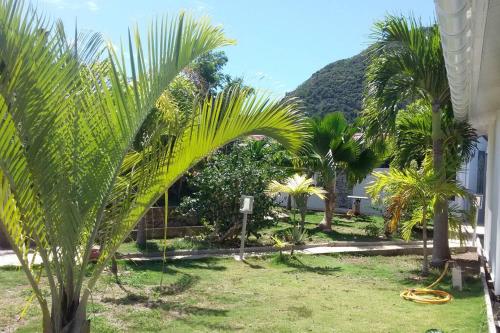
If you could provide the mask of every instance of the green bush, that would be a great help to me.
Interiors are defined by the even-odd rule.
[[[368,224],[363,228],[367,236],[371,237],[375,237],[373,238],[380,236],[383,231],[383,227],[378,224],[374,222],[371,222]]]
[[[283,178],[286,174],[275,158],[280,148],[266,141],[247,141],[236,143],[216,153],[209,158],[199,172],[195,172],[187,181],[193,192],[190,196],[183,198],[180,205],[180,212],[196,217],[210,230],[216,241],[223,241],[238,237],[241,230],[239,226],[242,220],[242,215],[239,211],[241,195],[254,195],[254,203],[253,212],[248,218],[247,235],[252,234],[259,238],[259,230],[274,224],[276,220],[277,205],[273,198],[264,193],[270,181]]]

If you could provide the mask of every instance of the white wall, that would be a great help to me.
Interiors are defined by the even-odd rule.
[[[382,210],[373,203],[369,200],[361,200],[361,214],[378,215],[382,215]],[[366,187],[369,183],[373,181],[373,177],[374,176],[370,175],[361,182],[357,184],[353,187],[353,196],[362,196],[369,197],[366,193]],[[318,211],[324,211],[324,201],[316,196],[311,196],[308,200],[308,209]],[[281,206],[286,207],[287,201],[287,194],[280,194],[277,199],[278,202]],[[385,172],[388,171],[388,168],[378,168],[373,171]],[[337,207],[335,211],[345,213],[347,209]]]
[[[382,207],[369,199],[367,200],[361,200],[361,210],[362,214],[377,215],[382,215],[383,212]],[[366,187],[375,179],[371,174],[362,181],[354,186],[353,191],[353,196],[360,196],[369,197],[366,192]],[[378,168],[373,171],[380,172],[388,172],[389,168]]]

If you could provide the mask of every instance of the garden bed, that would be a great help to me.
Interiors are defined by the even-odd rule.
[[[377,241],[392,240],[393,238],[388,239],[382,236],[383,224],[383,219],[379,216],[363,216],[350,218],[345,215],[336,215],[333,222],[331,232],[327,232],[320,230],[317,226],[323,218],[323,212],[311,212],[307,214],[305,227],[308,233],[308,236],[305,242],[306,245],[315,244],[323,244],[338,241]],[[230,248],[239,247],[239,238],[232,241],[220,243],[213,243],[209,241],[201,235],[172,238],[167,239],[167,251],[182,250],[198,250],[222,248]],[[272,236],[276,236],[281,237],[287,229],[293,227],[290,222],[281,220],[271,227],[259,231],[260,237],[258,238],[253,235],[249,237],[246,243],[247,247],[272,246],[274,243]],[[162,239],[152,239],[147,242],[146,246],[142,247],[138,247],[134,241],[127,242],[121,245],[118,251],[123,254],[132,253],[140,253],[149,254],[162,252],[164,243]],[[366,233],[366,225],[376,225],[380,231],[379,236],[371,236]]]

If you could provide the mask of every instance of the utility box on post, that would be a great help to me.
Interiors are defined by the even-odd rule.
[[[246,234],[247,216],[248,214],[252,214],[253,210],[253,206],[254,198],[253,196],[242,195],[240,202],[240,212],[243,213],[243,220],[241,236],[241,238],[239,260],[243,260],[244,258],[244,249]]]
[[[240,212],[244,214],[252,214],[253,210],[253,205],[254,197],[252,196],[243,195],[241,198]]]

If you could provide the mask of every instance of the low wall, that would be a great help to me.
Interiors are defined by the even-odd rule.
[[[167,238],[172,238],[188,236],[195,236],[203,233],[207,231],[206,227],[202,226],[195,226],[173,227],[168,226],[167,229]],[[146,228],[146,235],[147,239],[160,239],[164,238],[164,233],[165,231],[163,227],[159,228],[158,227],[154,228]],[[133,230],[130,235],[135,241],[137,234],[137,230]]]

